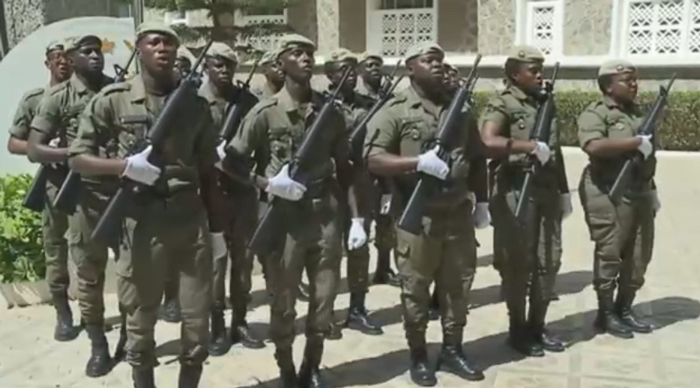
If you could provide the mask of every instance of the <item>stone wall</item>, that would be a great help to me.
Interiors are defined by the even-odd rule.
[[[513,44],[516,29],[515,16],[515,10],[516,0],[480,0],[478,10],[478,51],[483,55],[500,55],[509,51]]]
[[[610,49],[611,33],[612,0],[566,0],[564,7],[564,55],[607,55]]]

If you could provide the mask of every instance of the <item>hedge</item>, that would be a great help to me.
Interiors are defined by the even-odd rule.
[[[694,91],[687,92],[674,92],[670,94],[665,112],[658,128],[658,149],[681,151],[700,151],[700,92]],[[566,146],[578,146],[576,122],[579,115],[589,103],[600,100],[601,96],[600,92],[570,91],[557,92],[556,101],[562,144]],[[649,110],[657,96],[656,92],[639,93],[638,99],[645,113]],[[476,92],[475,97],[479,113],[488,100],[493,96],[493,92]]]

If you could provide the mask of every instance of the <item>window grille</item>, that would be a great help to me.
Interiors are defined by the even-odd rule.
[[[402,56],[408,48],[417,43],[427,41],[437,41],[437,18],[436,1],[432,0],[382,0],[375,4],[375,8],[370,10],[370,19],[368,29],[368,46],[385,56],[392,57]]]

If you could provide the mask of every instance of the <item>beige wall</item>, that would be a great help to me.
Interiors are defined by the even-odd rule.
[[[564,8],[564,55],[604,55],[608,54],[610,48],[611,34],[611,24],[612,6],[613,0],[566,0]]]
[[[438,42],[446,51],[463,52],[475,52],[478,48],[478,35],[479,31],[478,18],[478,0],[438,0]]]
[[[485,1],[481,0],[478,11],[479,15],[478,26],[478,50],[483,55],[499,55],[507,52],[512,46],[515,35],[516,28],[515,19],[515,6],[516,0],[491,0]]]
[[[339,0],[340,24],[340,46],[355,52],[362,52],[366,51],[367,27],[367,4],[365,0]]]

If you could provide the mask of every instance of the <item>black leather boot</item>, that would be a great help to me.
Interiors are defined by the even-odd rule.
[[[292,347],[286,348],[278,348],[275,352],[275,358],[280,371],[280,381],[279,388],[295,388],[299,387],[297,380],[297,374],[293,359]]]
[[[308,302],[310,297],[309,293],[310,293],[309,287],[310,286],[302,282],[301,280],[298,286],[298,299],[302,301]]]
[[[439,320],[440,317],[439,300],[437,285],[436,285],[433,291],[429,308],[428,316],[431,321]]]
[[[443,340],[443,344],[441,352],[439,356],[436,369],[452,373],[468,381],[480,381],[485,378],[484,374],[480,371],[474,368],[463,353],[462,342],[461,336],[456,336],[448,341],[447,337]]]
[[[330,387],[320,373],[320,364],[323,352],[323,340],[313,339],[307,339],[303,360],[300,367],[298,377],[298,384],[299,388],[325,388]]]
[[[545,354],[540,344],[534,341],[525,317],[525,305],[524,301],[515,301],[511,302],[507,302],[509,313],[509,336],[506,343],[512,348],[518,352],[529,357],[543,357]]]
[[[600,332],[606,332],[611,335],[619,338],[630,339],[634,337],[632,331],[620,319],[615,312],[612,294],[612,291],[598,291],[598,297],[599,309],[593,326]]]
[[[119,305],[120,317],[120,329],[118,342],[115,348],[114,356],[113,358],[115,362],[118,362],[124,360],[126,356],[125,347],[127,339],[127,324],[126,320],[127,316],[126,308],[120,303]]]
[[[411,344],[409,340],[410,364],[410,376],[412,381],[417,385],[427,387],[431,387],[437,385],[438,382],[434,371],[431,367],[429,363],[427,351],[425,344]]]
[[[226,332],[226,330],[223,310],[216,308],[211,313],[211,331],[210,342],[208,348],[209,354],[214,357],[224,356],[229,350],[231,346],[231,341]]]
[[[155,388],[154,377],[154,372],[153,368],[149,368],[141,369],[132,368],[132,380],[135,388]]]
[[[333,341],[335,341],[339,340],[343,338],[342,329],[342,325],[338,324],[335,319],[334,312],[332,312],[331,315],[331,321],[329,329],[325,337],[325,339]]]
[[[79,333],[78,328],[73,326],[73,318],[71,309],[68,300],[67,292],[63,292],[61,293],[56,293],[52,294],[52,299],[56,313],[56,323],[54,333],[54,338],[56,341],[63,342],[70,341],[76,338]]]
[[[266,347],[265,343],[254,334],[252,330],[248,327],[246,323],[242,323],[244,324],[239,324],[234,327],[232,325],[231,334],[233,343],[241,343],[245,347],[251,349],[260,349]]]
[[[173,323],[177,323],[181,322],[181,314],[179,301],[177,296],[173,296],[164,300],[161,310],[161,315],[162,319],[166,322]]]
[[[545,327],[546,316],[549,302],[545,301],[546,302],[532,303],[530,305],[528,319],[528,324],[530,328],[532,337],[535,342],[541,345],[544,350],[551,352],[562,352],[566,350],[564,343],[549,334]]]
[[[345,323],[346,327],[356,330],[368,335],[379,335],[383,334],[382,328],[378,325],[368,316],[368,312],[365,306],[365,300],[366,294],[362,293],[351,293],[350,298],[350,304],[347,319]]]
[[[200,380],[203,369],[203,365],[198,365],[194,366],[181,364],[180,369],[178,383],[178,388],[197,388]]]
[[[617,296],[615,306],[617,314],[623,324],[629,328],[632,332],[639,333],[651,333],[653,330],[653,326],[640,320],[636,315],[632,309],[632,305],[636,295],[636,291],[630,290],[619,290]]]
[[[89,377],[98,377],[106,375],[111,370],[112,362],[109,352],[109,346],[104,332],[104,328],[102,324],[87,324],[85,328],[91,343],[91,355],[86,365],[85,374]]]

